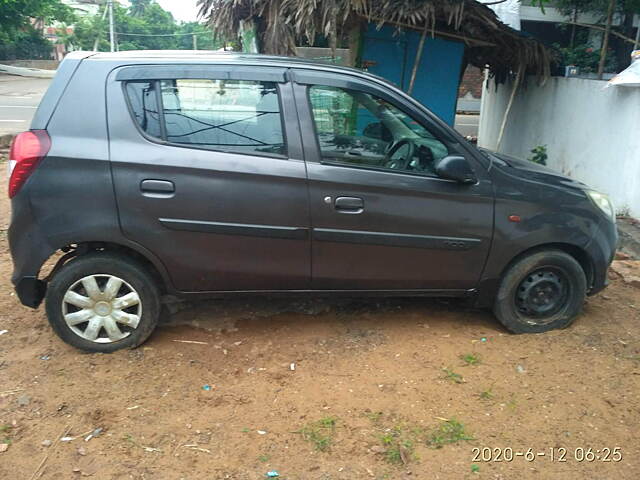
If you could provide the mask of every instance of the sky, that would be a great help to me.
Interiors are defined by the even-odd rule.
[[[175,19],[183,22],[196,21],[198,12],[197,0],[156,0],[163,8],[171,13]]]

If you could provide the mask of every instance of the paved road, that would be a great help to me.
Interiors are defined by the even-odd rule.
[[[455,124],[455,128],[458,132],[464,136],[473,136],[477,137],[478,131],[479,115],[456,115]]]
[[[0,135],[16,133],[28,129],[32,118],[39,103],[51,80],[52,79],[32,78],[0,74]]]

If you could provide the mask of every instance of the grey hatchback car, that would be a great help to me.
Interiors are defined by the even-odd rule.
[[[382,79],[357,70],[278,57],[167,51],[163,52],[71,53],[62,63],[28,130],[15,138],[11,148],[9,191],[13,209],[9,238],[14,267],[12,280],[22,304],[36,309],[44,298],[51,328],[66,342],[85,351],[109,352],[143,343],[157,325],[163,298],[271,294],[416,295],[470,297],[479,308],[492,308],[499,321],[513,333],[538,332],[565,327],[578,315],[586,296],[604,289],[617,241],[614,209],[605,195],[538,165],[477,149],[408,95]],[[52,256],[56,263],[45,275],[42,267]]]

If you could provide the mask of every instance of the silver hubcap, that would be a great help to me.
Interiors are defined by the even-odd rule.
[[[84,339],[99,343],[111,343],[122,339],[130,335],[138,326],[142,313],[142,306],[140,298],[136,291],[130,284],[115,276],[107,274],[95,274],[83,278],[74,283],[66,292],[62,304],[62,312],[65,322],[74,333]]]

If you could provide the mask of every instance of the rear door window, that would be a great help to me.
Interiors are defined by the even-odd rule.
[[[132,86],[139,82],[128,82],[127,91],[134,116],[141,127],[147,134],[160,138],[168,143],[213,150],[234,152],[253,155],[286,156],[286,147],[281,117],[281,111],[277,83],[270,82],[239,80],[188,79],[154,81],[152,89],[159,88],[162,107],[157,129],[151,131],[143,126],[144,117],[149,115],[147,104],[143,106],[139,98],[146,98]],[[160,124],[164,125],[164,133]]]
[[[135,120],[141,129],[150,136],[157,137],[161,137],[160,119],[157,102],[156,87],[156,82],[142,81],[140,82],[128,82],[126,85],[126,90]]]

